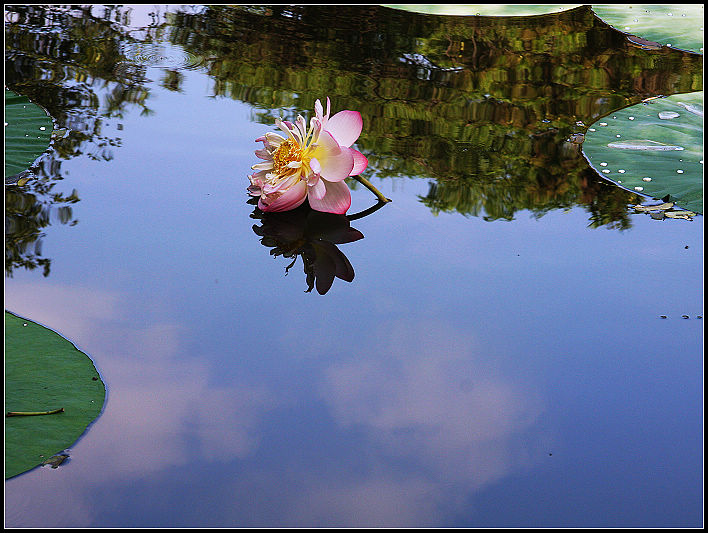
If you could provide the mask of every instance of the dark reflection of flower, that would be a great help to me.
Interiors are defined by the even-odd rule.
[[[292,262],[286,268],[286,275],[295,263],[298,257],[302,257],[308,292],[316,287],[318,293],[323,295],[328,292],[332,285],[335,277],[351,283],[354,278],[354,270],[350,262],[337,246],[364,238],[363,234],[350,226],[350,221],[348,216],[315,211],[306,204],[288,212],[265,213],[256,208],[250,217],[260,219],[260,225],[253,225],[253,231],[261,237],[261,243],[270,249],[270,255],[291,258]]]

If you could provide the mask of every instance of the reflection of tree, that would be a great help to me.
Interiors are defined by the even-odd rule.
[[[77,222],[73,217],[71,205],[79,201],[75,190],[68,196],[51,191],[55,184],[39,181],[31,181],[26,186],[10,185],[5,188],[6,203],[5,214],[5,270],[7,275],[12,276],[14,268],[23,268],[33,270],[38,267],[42,267],[44,276],[49,276],[51,259],[42,257],[42,245],[43,229],[50,225],[52,218],[56,218],[60,223],[73,225]]]
[[[512,220],[518,210],[530,210],[538,217],[551,210],[567,208],[580,203],[590,214],[590,227],[606,226],[618,229],[628,229],[631,224],[627,205],[641,201],[639,196],[597,179],[594,170],[587,168],[573,180],[564,179],[540,167],[532,169],[524,182],[508,179],[498,181],[468,178],[438,180],[430,183],[428,194],[420,199],[433,213],[454,212],[472,216],[482,216],[487,220]]]
[[[298,257],[302,258],[308,288],[306,292],[310,292],[314,288],[322,295],[328,292],[331,287],[335,277],[351,283],[354,278],[354,270],[349,261],[336,245],[352,242],[364,238],[363,234],[350,226],[350,222],[347,216],[321,212],[313,210],[306,203],[294,210],[280,213],[264,213],[256,208],[251,216],[260,220],[261,226],[253,225],[253,231],[261,237],[261,243],[265,246],[271,248],[270,254],[274,256],[282,256],[293,260],[286,268],[286,274],[295,263]]]
[[[334,109],[354,109],[362,112],[365,127],[357,146],[370,160],[365,177],[419,176],[437,180],[424,200],[434,209],[484,215],[490,220],[512,218],[517,210],[531,210],[537,215],[561,206],[583,205],[591,214],[591,225],[627,226],[627,204],[637,202],[627,191],[599,186],[603,180],[590,172],[577,147],[565,141],[601,116],[651,96],[702,90],[702,56],[672,49],[644,50],[630,43],[625,36],[599,20],[587,6],[559,13],[529,17],[468,17],[423,15],[370,5],[326,6],[206,6],[198,12],[166,13],[166,23],[130,32],[124,23],[130,8],[108,5],[100,15],[97,6],[24,6],[6,7],[6,83],[50,111],[66,134],[55,141],[56,161],[81,154],[108,160],[121,138],[106,134],[105,119],[120,119],[130,104],[149,114],[146,66],[125,60],[126,48],[168,42],[199,58],[212,80],[214,95],[241,100],[254,106],[254,119],[271,125],[274,111],[290,118],[313,107],[315,99],[331,96]],[[178,69],[164,69],[159,84],[167,90],[179,92],[184,81]]]
[[[559,206],[584,205],[592,214],[592,225],[602,220],[623,228],[627,222],[627,203],[634,201],[625,190],[596,186],[602,179],[590,172],[580,153],[565,141],[601,116],[654,95],[700,90],[702,86],[702,56],[670,49],[644,50],[632,45],[625,36],[599,20],[587,6],[560,13],[531,17],[466,17],[422,15],[372,6],[285,6],[229,7],[212,5],[199,14],[172,13],[164,37],[201,56],[212,58],[206,67],[214,82],[214,94],[248,102],[261,111],[254,118],[272,124],[272,108],[291,118],[302,110],[312,109],[315,100],[329,94],[336,109],[359,109],[366,126],[357,144],[370,163],[366,176],[422,176],[438,180],[426,200],[438,208],[472,214],[484,212],[491,219],[512,217],[515,210],[530,209],[539,214]],[[591,196],[601,190],[602,199]]]
[[[32,269],[41,266],[46,277],[50,271],[51,259],[41,257],[42,239],[45,235],[45,228],[56,222],[73,225],[78,222],[73,216],[71,205],[79,201],[76,190],[67,196],[53,190],[62,178],[61,161],[82,155],[91,159],[110,161],[113,157],[113,149],[120,146],[121,138],[106,133],[106,119],[121,117],[127,105],[137,105],[150,112],[145,103],[149,92],[139,83],[145,79],[138,66],[127,73],[116,68],[124,58],[121,53],[121,45],[131,37],[119,32],[112,20],[122,19],[121,8],[107,5],[101,18],[93,15],[91,6],[53,6],[17,5],[6,6],[5,42],[6,46],[5,85],[45,108],[54,119],[55,126],[51,148],[32,168],[32,178],[24,184],[6,187],[6,273],[11,276],[13,269],[21,267]]]
[[[6,84],[46,109],[55,120],[60,128],[68,131],[56,147],[61,156],[71,156],[88,151],[89,155],[101,159],[104,151],[84,147],[82,152],[78,146],[90,142],[97,148],[117,145],[121,139],[107,137],[103,132],[103,118],[122,118],[126,104],[137,105],[150,112],[145,103],[149,95],[147,88],[140,84],[145,82],[144,66],[127,64],[122,51],[125,43],[135,41],[129,34],[119,31],[121,27],[111,21],[121,17],[120,7],[107,5],[103,19],[92,15],[90,6],[63,7],[26,5],[7,7],[12,10],[12,24],[6,24]],[[48,28],[56,28],[62,31],[48,31]]]

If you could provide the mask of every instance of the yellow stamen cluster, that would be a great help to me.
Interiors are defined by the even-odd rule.
[[[302,152],[298,144],[291,139],[284,140],[273,154],[274,171],[278,173],[288,170],[287,165],[294,161],[302,161]]]

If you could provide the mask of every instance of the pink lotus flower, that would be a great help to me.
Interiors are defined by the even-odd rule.
[[[351,147],[361,133],[363,122],[359,112],[346,110],[341,111],[330,118],[330,102],[328,97],[326,115],[319,99],[315,105],[315,116],[311,118],[309,129],[303,116],[298,116],[295,123],[276,119],[276,124],[288,137],[270,132],[255,140],[264,144],[263,148],[254,152],[263,162],[251,166],[256,172],[249,176],[251,184],[248,188],[249,194],[259,197],[258,207],[265,212],[287,211],[299,207],[307,198],[311,207],[318,211],[345,214],[351,204],[351,195],[344,178],[360,174],[368,166],[368,161],[364,155]]]

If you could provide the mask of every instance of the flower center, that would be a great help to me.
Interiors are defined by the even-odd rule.
[[[302,157],[302,152],[298,144],[291,139],[284,140],[273,154],[274,170],[280,174],[290,162],[297,161],[301,161]]]

